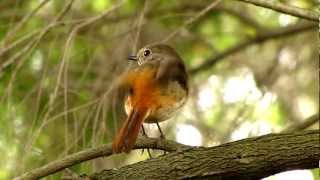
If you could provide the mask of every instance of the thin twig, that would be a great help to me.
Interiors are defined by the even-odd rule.
[[[108,15],[115,10],[121,7],[125,1],[121,1],[121,2],[113,6],[109,9],[98,15],[88,19],[88,20],[77,25],[71,32],[68,38],[64,47],[63,57],[62,58],[58,73],[57,78],[56,86],[49,101],[49,106],[48,110],[43,119],[42,123],[39,128],[34,134],[29,143],[28,143],[26,148],[27,150],[31,148],[33,143],[37,138],[41,132],[43,127],[44,127],[48,120],[48,118],[52,110],[52,108],[51,108],[57,97],[59,87],[62,77],[63,71],[65,70],[65,66],[66,62],[69,58],[69,54],[73,40],[75,37],[78,31],[84,27],[89,25],[103,18],[107,15]],[[60,16],[64,15],[66,11],[61,11],[63,12],[59,15],[57,20],[60,20]],[[69,1],[73,3],[73,0]],[[68,4],[67,7],[69,7]]]
[[[210,69],[211,67],[220,61],[229,56],[243,50],[252,45],[259,44],[272,39],[280,38],[284,37],[298,33],[309,30],[313,30],[317,28],[316,24],[312,23],[305,23],[303,24],[293,25],[291,26],[270,30],[267,32],[259,35],[259,34],[255,37],[248,40],[245,40],[222,52],[205,61],[205,62],[194,68],[190,70],[191,75],[192,74],[196,74],[204,70]]]
[[[315,114],[311,116],[306,119],[302,122],[298,123],[293,123],[295,124],[290,125],[281,132],[292,132],[304,130],[309,127],[313,125],[318,122],[319,124],[319,114]]]
[[[32,136],[30,140],[27,144],[25,148],[26,152],[29,152],[31,147],[33,143],[40,133],[42,129],[41,128],[45,122],[52,110],[53,100],[54,102],[55,98],[53,95],[49,100],[49,104],[47,113],[44,115],[44,119],[41,124],[40,127],[37,132],[35,132],[34,136]],[[58,21],[60,21],[70,9],[74,1],[75,0],[70,0],[69,2],[59,14],[51,24],[53,25],[54,24]],[[47,33],[49,32],[50,26],[47,27],[42,33],[37,40],[38,43],[42,37]],[[67,42],[68,44],[68,41]]]
[[[266,8],[282,13],[309,20],[317,22],[319,22],[319,14],[310,10],[308,10],[300,8],[287,5],[278,2],[267,0],[236,0],[239,1],[247,3],[254,4],[254,5]]]
[[[77,19],[79,20],[74,20],[58,21],[54,22],[54,21],[43,28],[35,30],[32,32],[25,35],[2,48],[0,50],[0,58],[4,54],[13,49],[17,47],[24,42],[34,37],[35,36],[41,37],[39,34],[46,34],[53,28],[58,26],[73,25],[78,24],[87,20],[88,19]],[[3,64],[2,66],[4,66]],[[3,69],[2,67],[1,69]]]
[[[148,12],[149,10],[150,0],[145,0],[142,12],[141,13],[138,20],[137,32],[134,40],[133,52],[135,53],[137,52],[138,44],[139,42],[142,29],[142,27],[145,23],[144,24],[145,16]]]
[[[203,16],[214,8],[220,1],[221,0],[217,0],[213,2],[201,11],[195,16],[189,19],[179,28],[175,31],[170,34],[163,40],[162,41],[162,42],[166,42],[173,38],[174,37],[178,34],[184,29],[188,26],[189,26],[195,22]]]
[[[69,2],[64,8],[53,21],[40,32],[39,35],[38,34],[37,31],[36,31],[25,38],[24,37],[6,48],[2,49],[0,52],[0,56],[1,56],[6,52],[17,45],[30,37],[34,36],[32,35],[38,35],[34,40],[30,41],[27,46],[26,45],[23,51],[19,51],[11,58],[1,65],[0,70],[0,78],[4,69],[15,62],[18,58],[26,52],[30,50],[32,46],[36,47],[44,36],[54,27],[58,25],[63,25],[63,23],[59,22],[66,14],[70,9],[72,5],[74,0],[70,0]]]
[[[6,34],[4,38],[1,42],[1,46],[3,46],[12,36],[12,35],[16,34],[16,32],[24,26],[43,6],[44,8],[44,5],[48,3],[51,0],[44,0],[42,1],[41,1],[39,5],[27,15],[14,27]]]

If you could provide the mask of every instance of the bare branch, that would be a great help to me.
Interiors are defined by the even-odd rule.
[[[319,114],[315,114],[311,116],[306,119],[303,122],[299,123],[295,123],[291,125],[286,128],[285,129],[283,132],[292,132],[306,129],[307,128],[318,122],[319,122]]]
[[[39,10],[51,0],[43,0],[38,6],[23,18],[16,26],[12,28],[12,30],[7,33],[3,39],[1,43],[2,46],[7,42],[9,38],[25,25]]]
[[[319,14],[310,10],[302,9],[297,7],[293,7],[288,5],[284,5],[283,3],[276,2],[268,0],[236,0],[239,1],[247,3],[254,4],[254,5],[266,8],[282,13],[309,20],[317,22],[319,22]]]
[[[191,25],[192,24],[207,13],[211,11],[220,1],[221,0],[217,0],[215,1],[210,4],[205,8],[201,11],[195,16],[189,19],[179,28],[175,31],[170,34],[163,40],[162,41],[162,42],[166,42],[173,38],[174,37],[179,33],[180,33],[182,29],[183,29],[187,26]]]
[[[63,9],[51,23],[42,30],[38,32],[39,31],[35,31],[25,36],[9,45],[8,47],[0,49],[0,57],[5,53],[18,45],[22,42],[36,35],[37,35],[37,37],[28,43],[23,49],[24,50],[19,51],[12,57],[8,60],[3,63],[0,67],[0,77],[1,77],[3,70],[7,67],[12,64],[20,57],[31,49],[37,46],[38,44],[45,35],[49,33],[50,30],[54,27],[58,25],[62,25],[65,23],[58,22],[68,13],[71,8],[74,1],[75,0],[70,0],[65,6]]]
[[[228,49],[223,52],[222,52],[207,60],[203,63],[196,67],[190,70],[191,75],[192,74],[196,74],[202,71],[202,70],[206,70],[208,69],[223,59],[242,50],[243,50],[249,46],[265,42],[266,41],[273,39],[284,37],[308,30],[315,30],[317,26],[313,23],[303,23],[305,24],[294,25],[282,28],[274,29],[267,32],[259,35],[259,34],[254,38],[247,40],[243,41]]]
[[[137,21],[137,30],[134,41],[133,46],[133,53],[136,53],[138,48],[138,44],[139,42],[142,29],[142,27],[144,24],[145,18],[146,20],[145,16],[148,12],[149,10],[150,12],[150,1],[146,0],[144,1],[144,5],[139,17]]]
[[[20,176],[14,179],[17,180],[34,179],[38,179],[44,177],[72,166],[79,163],[100,157],[109,156],[112,154],[111,144],[107,144],[102,146],[81,151],[77,153],[69,155],[62,159],[54,161],[42,167],[35,169]],[[163,150],[170,152],[177,151],[181,151],[191,147],[184,145],[171,141],[162,139],[146,138],[140,138],[137,142],[134,149],[140,149],[149,148]]]
[[[71,48],[71,45],[78,31],[84,27],[85,27],[92,24],[113,12],[124,4],[125,1],[123,0],[108,9],[102,13],[96,16],[94,16],[79,24],[74,27],[70,33],[70,34],[65,44],[62,58],[57,76],[56,86],[55,87],[52,96],[49,101],[49,105],[48,110],[44,116],[42,123],[35,133],[33,135],[31,139],[31,140],[27,143],[26,148],[27,153],[32,146],[34,142],[38,137],[49,119],[49,116],[52,110],[52,106],[55,101],[57,97],[59,86],[62,79],[63,71],[65,71],[65,66],[69,58],[69,52]],[[57,20],[60,20],[59,16],[63,16],[65,11],[61,11],[63,12],[59,15]],[[69,0],[71,1],[69,2],[73,1],[75,0]]]

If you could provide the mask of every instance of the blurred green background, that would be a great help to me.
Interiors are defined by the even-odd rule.
[[[166,42],[177,50],[185,62],[190,73],[191,93],[187,105],[174,119],[160,124],[168,139],[191,145],[213,146],[223,143],[274,132],[293,131],[318,128],[318,123],[312,120],[318,117],[319,101],[319,81],[318,70],[319,64],[316,38],[317,34],[317,27],[316,23],[236,1],[222,1],[210,11],[190,24],[185,25],[212,1],[168,1],[154,0],[146,2],[141,0],[124,2],[119,8],[94,22],[73,31],[79,24],[90,21],[90,17],[98,16],[115,5],[119,1],[105,0],[77,0],[73,1],[55,0],[1,0],[0,6],[0,179],[9,179],[29,170],[78,151],[110,142],[120,121],[113,118],[110,89],[114,80],[130,64],[125,58],[144,45],[164,40],[173,32],[179,32]],[[77,173],[91,173],[102,169],[118,167],[148,158],[147,154],[138,151],[125,155],[120,155],[92,160],[70,168]],[[308,170],[273,176],[268,179],[287,179],[292,176],[296,178],[311,179],[318,177],[317,170]],[[281,0],[282,3],[319,12],[317,0]],[[148,134],[153,137],[159,136],[156,126],[146,125]],[[63,173],[58,173],[47,179],[60,179]],[[216,64],[202,65],[216,58]],[[268,37],[260,42],[259,37]],[[228,51],[237,46],[237,51]],[[284,32],[276,37],[271,35]],[[153,151],[154,156],[160,152]]]

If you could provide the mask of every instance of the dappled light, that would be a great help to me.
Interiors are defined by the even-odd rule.
[[[262,179],[265,180],[289,180],[287,179],[294,180],[312,180],[314,179],[313,176],[312,172],[308,170],[296,170],[292,171],[289,171],[281,173],[265,178]]]
[[[236,170],[235,177],[241,177],[245,174],[252,175],[251,179],[276,180],[306,180],[317,179],[319,171],[311,162],[316,155],[300,152],[299,146],[310,148],[314,131],[319,129],[319,54],[317,38],[319,18],[318,2],[314,0],[281,1],[255,0],[210,1],[204,0],[195,1],[127,0],[66,0],[31,0],[17,1],[5,0],[0,2],[0,179],[26,178],[35,179],[43,178],[56,179],[86,175],[91,178],[113,179],[120,172],[135,171],[131,173],[122,173],[124,179],[137,179],[128,176],[139,174],[145,178],[155,174],[176,178],[204,178],[234,174],[230,167]],[[270,158],[269,148],[279,148],[279,153],[286,155],[286,147],[266,146],[275,143],[289,146],[294,145],[295,138],[300,141],[296,144],[297,148],[287,156]],[[209,154],[196,154],[202,160],[210,155],[215,163],[205,162],[208,167],[198,170],[203,164],[191,167],[195,162],[200,163],[192,154],[183,155],[193,153],[205,152]],[[173,162],[174,166],[163,166],[164,172],[153,169],[155,161],[161,165],[162,161]],[[166,44],[151,50],[149,44]],[[272,170],[266,172],[260,171],[267,166]],[[261,163],[258,158],[265,158],[266,163]],[[247,148],[242,148],[236,143],[245,144]],[[304,142],[299,133],[307,137]],[[255,147],[258,157],[253,157]],[[76,155],[81,151],[86,157]],[[287,145],[282,137],[290,140]],[[121,129],[127,120],[127,128]],[[300,156],[306,159],[292,159]],[[201,146],[199,150],[191,146]],[[259,168],[248,167],[254,164]],[[237,149],[227,149],[233,146]],[[281,172],[289,169],[293,171]]]
[[[182,124],[178,124],[177,127],[176,134],[176,138],[177,142],[188,145],[195,146],[201,146],[202,144],[202,137],[199,131],[194,126],[190,125]]]

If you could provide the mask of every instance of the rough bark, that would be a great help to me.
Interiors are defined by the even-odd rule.
[[[126,166],[119,169],[106,170],[84,177],[92,179],[220,179],[256,179],[265,177],[282,171],[298,169],[309,169],[318,167],[318,162],[320,157],[319,148],[319,130],[313,130],[287,134],[272,134],[259,137],[246,139],[213,147],[205,147],[189,148],[185,150],[175,152],[156,158]]]
[[[106,157],[112,155],[112,151],[111,144],[106,144],[101,146],[88,149],[69,155],[61,159],[56,160],[49,163],[41,167],[34,169],[23,174],[15,178],[15,180],[24,180],[29,179],[27,180],[39,179],[50,175],[63,170],[77,164],[90,160],[101,157]],[[163,139],[147,138],[142,137],[138,139],[135,145],[134,149],[142,149],[147,148],[163,150],[168,152],[181,151],[191,147],[172,141]]]

